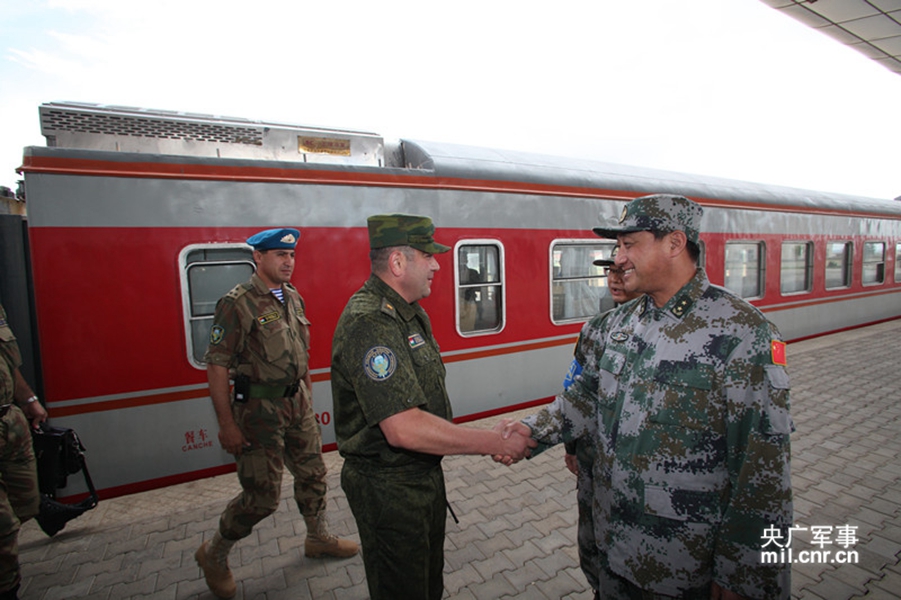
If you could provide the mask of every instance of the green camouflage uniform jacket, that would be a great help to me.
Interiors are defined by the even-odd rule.
[[[283,285],[285,301],[284,305],[274,296],[258,275],[254,274],[249,281],[238,285],[218,301],[211,330],[210,343],[204,357],[205,362],[225,367],[239,375],[247,375],[253,383],[272,385],[290,385],[302,379],[308,370],[309,321],[305,318],[303,301],[293,285],[287,283]]]
[[[331,374],[337,443],[340,454],[348,460],[374,467],[415,465],[418,461],[433,465],[439,463],[441,458],[389,446],[378,425],[383,419],[411,408],[418,407],[447,420],[452,420],[452,410],[445,386],[446,373],[428,316],[418,303],[409,304],[389,286],[373,274],[362,288],[351,297],[340,318],[334,333]]]
[[[0,304],[0,405],[10,404],[14,402],[15,371],[22,363],[21,355],[13,332],[8,322],[4,308]]]
[[[592,335],[584,369],[573,385],[548,407],[524,420],[540,443],[555,444],[588,435],[596,444],[593,509],[596,540],[612,571],[646,590],[673,595],[714,582],[749,598],[787,598],[790,593],[790,564],[761,565],[764,529],[777,526],[786,537],[793,518],[790,473],[790,434],[793,428],[789,410],[789,381],[784,366],[784,346],[775,327],[755,308],[724,289],[711,285],[702,270],[660,309],[646,296],[616,309]]]

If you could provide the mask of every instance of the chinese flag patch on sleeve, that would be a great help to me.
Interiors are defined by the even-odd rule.
[[[772,362],[775,364],[785,366],[787,365],[786,348],[786,343],[778,340],[772,340],[771,344]]]

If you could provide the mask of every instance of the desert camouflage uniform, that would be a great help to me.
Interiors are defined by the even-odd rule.
[[[594,353],[573,385],[548,407],[524,420],[540,443],[553,444],[589,435],[596,440],[593,507],[595,534],[603,569],[614,578],[614,589],[606,588],[602,572],[601,597],[635,592],[637,587],[655,594],[702,598],[708,595],[711,582],[750,598],[788,598],[790,591],[790,565],[761,565],[764,529],[776,526],[785,537],[793,519],[790,474],[790,434],[793,428],[789,410],[789,381],[784,366],[784,347],[774,326],[756,309],[724,289],[711,285],[702,269],[659,310],[647,296],[615,309],[600,329],[592,330]]]
[[[247,403],[233,402],[232,408],[236,423],[251,446],[237,456],[237,472],[243,491],[229,503],[220,520],[220,532],[225,539],[237,540],[249,535],[255,524],[276,510],[279,500],[283,470],[286,465],[294,478],[294,497],[301,514],[309,518],[325,510],[326,470],[321,454],[321,433],[313,410],[310,392],[302,382],[308,368],[309,321],[305,317],[303,300],[291,284],[283,284],[285,305],[275,297],[258,275],[254,274],[249,282],[239,285],[218,301],[211,331],[211,338],[204,361],[230,369],[233,375],[248,375],[252,385]],[[286,397],[286,391],[299,384],[295,392]]]
[[[394,600],[399,598],[440,599],[443,593],[443,552],[447,503],[440,457],[389,446],[379,426],[381,421],[415,406],[450,421],[453,413],[445,387],[446,373],[428,316],[418,303],[410,304],[374,274],[351,298],[339,321],[334,335],[331,376],[338,450],[345,459],[341,482],[359,529],[369,590],[372,600]]]
[[[21,524],[38,514],[40,503],[36,464],[29,423],[24,413],[14,402],[15,370],[21,366],[21,355],[14,335],[7,321],[5,310],[0,305],[0,408],[0,493],[0,593],[16,588],[20,581],[17,537]]]

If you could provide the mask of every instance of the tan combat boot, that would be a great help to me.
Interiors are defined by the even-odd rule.
[[[219,598],[231,598],[235,596],[237,590],[235,581],[227,562],[227,556],[235,541],[223,539],[217,531],[212,541],[204,542],[195,553],[195,558],[203,573],[210,591]]]
[[[304,517],[307,529],[307,535],[305,541],[305,555],[312,558],[327,556],[342,558],[350,557],[358,553],[358,545],[350,540],[343,540],[329,533],[324,512],[312,517]]]

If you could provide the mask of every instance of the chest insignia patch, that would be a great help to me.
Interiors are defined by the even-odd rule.
[[[210,343],[215,345],[221,342],[224,336],[224,328],[218,325],[214,325],[211,329],[210,336]]]
[[[617,331],[612,333],[610,337],[613,341],[620,342],[626,342],[629,338],[629,334],[621,331]]]
[[[392,376],[396,369],[397,363],[396,357],[392,350],[383,346],[376,346],[369,349],[364,357],[363,363],[364,371],[369,378],[375,381],[381,381],[386,380]]]
[[[778,340],[772,340],[771,345],[772,362],[777,365],[787,366],[786,343]]]
[[[260,325],[265,325],[269,323],[273,322],[281,318],[280,313],[276,311],[271,312],[257,317],[257,320]]]
[[[425,344],[425,341],[419,333],[415,333],[407,337],[410,348],[416,348]]]

